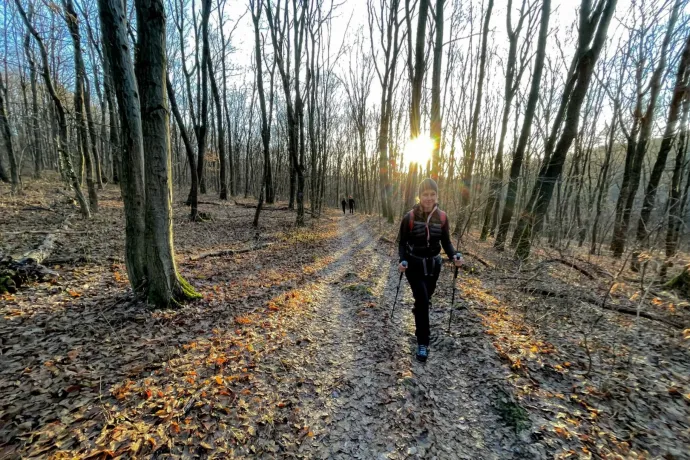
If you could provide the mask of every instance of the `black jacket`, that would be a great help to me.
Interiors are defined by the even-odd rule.
[[[437,208],[432,213],[429,220],[429,214],[424,212],[418,203],[411,211],[406,214],[402,220],[398,237],[399,249],[399,260],[409,260],[408,255],[424,258],[434,257],[439,254],[442,247],[450,260],[457,253],[450,239],[448,218],[442,219],[442,211]],[[410,218],[414,220],[410,230]]]

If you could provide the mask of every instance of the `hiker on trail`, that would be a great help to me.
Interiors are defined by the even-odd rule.
[[[429,353],[429,339],[430,335],[429,316],[430,301],[435,289],[441,268],[442,260],[440,253],[442,247],[449,258],[459,268],[463,263],[462,255],[456,251],[450,239],[448,218],[446,214],[438,208],[438,186],[434,180],[427,178],[420,183],[418,193],[420,202],[413,207],[402,219],[399,235],[399,263],[398,270],[405,273],[415,299],[413,311],[415,318],[417,344],[416,359],[425,363]]]
[[[353,214],[354,212],[355,205],[355,201],[350,194],[349,199],[349,206],[350,214]]]
[[[344,215],[346,214],[346,210],[347,202],[344,196],[341,201],[342,210]]]

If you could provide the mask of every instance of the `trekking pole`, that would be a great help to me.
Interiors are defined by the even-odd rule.
[[[456,290],[456,281],[459,267],[455,266],[454,274],[453,279],[453,287],[450,313],[448,327],[448,333],[450,333],[450,330],[452,322],[453,316],[454,306],[454,302]],[[457,253],[454,257],[454,261],[458,259]]]
[[[399,282],[396,291],[395,299],[391,310],[390,319],[394,318],[393,317],[395,307],[401,283],[404,272],[400,272]],[[404,266],[403,267],[407,268],[408,264],[407,261],[403,261],[400,263]]]

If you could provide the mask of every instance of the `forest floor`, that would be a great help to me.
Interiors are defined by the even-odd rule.
[[[538,249],[531,264],[520,265],[469,235],[461,245],[469,265],[459,274],[454,321],[447,331],[452,287],[452,268],[444,267],[433,303],[431,355],[427,364],[416,363],[411,293],[404,280],[393,320],[388,319],[398,281],[394,240],[397,229],[376,218],[330,211],[297,230],[291,211],[264,210],[258,232],[250,225],[255,210],[206,196],[200,206],[213,220],[190,223],[181,196],[176,196],[174,229],[177,261],[181,274],[203,294],[203,299],[174,310],[155,310],[130,295],[124,263],[122,203],[117,188],[109,184],[101,195],[101,210],[89,221],[79,220],[75,206],[56,181],[30,181],[21,197],[9,197],[7,186],[0,185],[0,253],[18,256],[41,242],[47,233],[58,229],[56,250],[45,263],[58,277],[29,284],[0,300],[0,458],[264,458],[287,457],[314,458],[689,458],[690,435],[690,313],[687,302],[659,289],[639,290],[649,282],[624,269],[618,277],[620,261]],[[648,318],[609,309],[637,309]]]

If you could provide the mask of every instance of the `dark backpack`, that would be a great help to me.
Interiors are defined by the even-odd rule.
[[[413,230],[414,224],[414,210],[412,210],[407,213],[408,217],[408,221],[409,231]],[[439,213],[442,227],[446,224],[447,216],[445,212],[440,210],[439,209]]]

